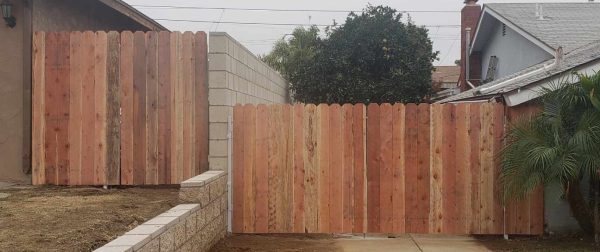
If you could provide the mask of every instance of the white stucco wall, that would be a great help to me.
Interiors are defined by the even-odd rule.
[[[507,26],[505,34],[503,36],[503,24],[496,20],[481,53],[482,57],[482,80],[487,79],[488,68],[491,56],[496,56],[498,59],[498,63],[496,75],[496,79],[512,74],[531,66],[552,58],[553,56],[522,36]]]

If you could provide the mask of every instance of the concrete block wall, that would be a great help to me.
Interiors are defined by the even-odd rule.
[[[210,141],[209,146],[209,161],[211,169],[218,170],[227,170],[228,142],[228,123],[233,113],[233,106],[237,104],[262,104],[285,103],[289,102],[288,85],[281,75],[262,61],[241,44],[226,33],[217,32],[209,34],[209,134]]]
[[[99,252],[143,252],[152,251],[159,252],[182,251],[207,251],[226,235],[227,229],[227,203],[226,174],[222,171],[209,171],[181,183],[180,201],[188,204],[181,204],[161,214],[94,251]]]

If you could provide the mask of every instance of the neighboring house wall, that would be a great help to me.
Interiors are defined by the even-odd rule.
[[[16,17],[17,25],[13,28],[8,28],[1,19],[0,21],[0,91],[0,160],[2,164],[0,168],[0,180],[8,180],[12,181],[30,183],[29,173],[31,168],[30,162],[31,136],[31,45],[32,31],[114,30],[118,31],[129,30],[149,30],[126,16],[95,0],[13,0],[14,9],[12,14]]]
[[[30,35],[26,27],[25,18],[25,6],[23,1],[12,1],[14,5],[13,8],[13,14],[17,21],[17,25],[11,29],[5,25],[4,20],[0,19],[0,133],[0,180],[27,181],[28,178],[23,171],[23,164],[24,108],[24,83],[27,78],[23,73],[24,68],[28,67],[24,57],[29,48],[27,42]]]
[[[544,208],[545,230],[547,232],[564,234],[581,232],[581,230],[576,220],[572,215],[569,204],[564,198],[562,189],[557,185],[552,185],[544,188]],[[510,122],[514,122],[519,120],[519,118],[527,117],[539,112],[542,110],[541,105],[535,100],[521,104],[517,106],[507,108]],[[582,185],[583,192],[587,192],[587,183],[583,182]]]
[[[497,20],[484,48],[481,52],[482,80],[487,79],[488,68],[491,56],[496,56],[498,60],[496,79],[512,74],[531,66],[552,58],[553,56],[548,53],[507,26],[503,36],[503,24]]]
[[[284,103],[289,102],[288,93],[288,84],[278,73],[263,62],[241,44],[225,33],[209,33],[209,114],[210,119],[209,132],[210,137],[209,150],[209,166],[211,170],[226,170],[228,162],[228,125],[233,113],[233,106],[237,104],[261,104]]]

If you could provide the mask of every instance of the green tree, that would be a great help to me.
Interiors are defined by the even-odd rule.
[[[307,65],[313,62],[317,47],[320,41],[319,34],[320,31],[315,25],[307,29],[303,27],[298,27],[290,34],[286,34],[285,36],[275,43],[273,50],[268,54],[260,57],[263,61],[278,71],[289,81],[298,81],[300,73],[299,70],[299,66]],[[284,39],[289,36],[289,41]]]
[[[427,29],[414,25],[410,19],[403,23],[402,14],[389,7],[379,6],[368,6],[362,14],[350,13],[343,25],[328,27],[324,38],[319,39],[315,30],[311,29],[309,47],[294,45],[295,40],[278,43],[272,53],[264,57],[266,62],[279,69],[290,83],[290,88],[295,100],[306,103],[350,103],[421,102],[427,99],[431,92],[431,73],[433,69],[432,63],[437,57],[437,52],[433,52]],[[299,47],[305,54],[301,57],[293,53]]]
[[[528,118],[523,118],[512,125],[507,135],[507,143],[501,155],[502,163],[501,180],[504,186],[504,200],[526,197],[533,189],[539,186],[561,186],[575,218],[583,230],[590,233],[594,230],[594,219],[597,208],[592,197],[586,197],[582,191],[580,184],[588,178],[592,186],[597,179],[600,162],[600,112],[595,109],[583,85],[577,84],[561,84],[554,88],[545,90],[540,101],[544,110],[538,115]]]

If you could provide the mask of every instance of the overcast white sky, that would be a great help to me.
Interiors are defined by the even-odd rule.
[[[140,0],[124,0],[133,5],[159,5],[228,8],[251,8],[321,10],[361,10],[369,3],[376,5],[387,5],[399,10],[412,11],[457,11],[446,13],[426,13],[420,12],[410,13],[413,20],[417,25],[460,25],[460,10],[463,6],[463,0],[318,0],[301,0],[297,1],[285,0]],[[136,6],[142,12],[155,19],[173,19],[233,22],[312,24],[331,24],[334,19],[339,23],[345,20],[347,13],[339,12],[316,12],[312,11],[290,12],[231,10],[182,9],[164,8],[152,8]],[[170,21],[158,21],[170,30],[179,31],[222,31],[227,32],[256,54],[268,53],[276,40],[291,32],[295,26],[252,25],[180,22]],[[459,27],[430,27],[429,30],[434,42],[434,50],[441,52],[435,65],[452,65],[454,61],[460,57]],[[480,0],[480,4],[495,2],[587,2],[587,0],[544,0],[530,1],[508,0]]]

